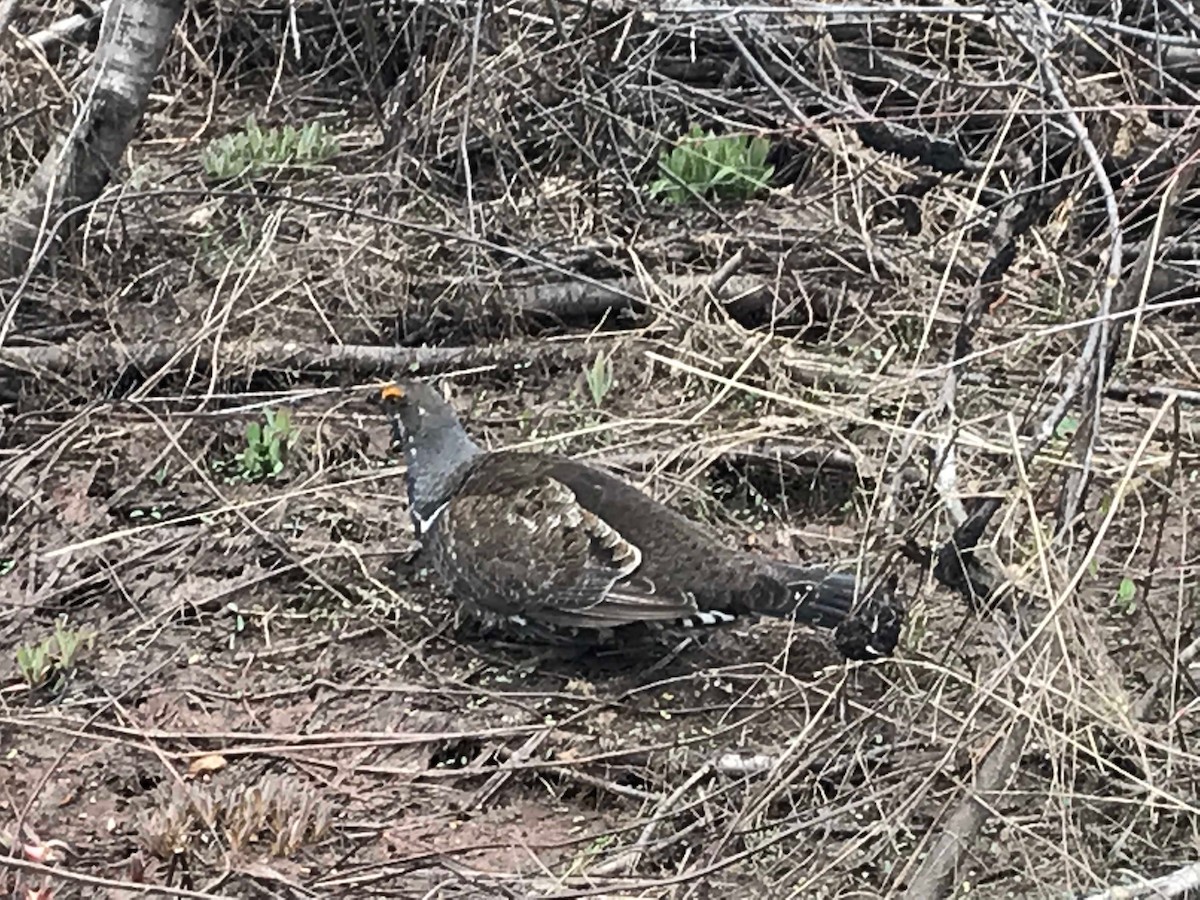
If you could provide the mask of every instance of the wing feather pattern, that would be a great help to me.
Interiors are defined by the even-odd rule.
[[[551,625],[602,628],[637,622],[680,619],[696,611],[695,598],[682,593],[673,596],[659,594],[653,581],[639,575],[643,560],[642,550],[597,513],[585,507],[570,487],[544,467],[490,465],[469,474],[433,526],[434,563],[454,591],[494,614],[525,617]]]

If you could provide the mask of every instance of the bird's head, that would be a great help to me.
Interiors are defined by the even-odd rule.
[[[407,380],[391,382],[380,389],[380,399],[392,422],[394,443],[407,451],[412,445],[419,445],[446,433],[462,432],[462,426],[454,410],[446,399],[431,385],[424,382]]]

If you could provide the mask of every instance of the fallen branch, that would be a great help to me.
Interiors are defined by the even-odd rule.
[[[86,13],[76,13],[53,23],[44,29],[20,39],[19,43],[43,52],[58,43],[72,39],[86,28],[96,23],[98,18],[106,13],[112,0],[103,0],[100,4]]]
[[[1152,898],[1152,900],[1166,900],[1194,889],[1200,887],[1200,863],[1192,863],[1164,876],[1144,880],[1134,885],[1116,886],[1088,896],[1085,900],[1139,900],[1139,898]]]
[[[1021,757],[1029,729],[1029,719],[1021,718],[1009,732],[994,743],[977,770],[974,782],[958,805],[947,819],[945,825],[903,896],[912,900],[927,900],[948,895],[958,875],[961,857],[989,815],[989,806],[981,799],[1000,790],[1013,773]]]
[[[1145,403],[1157,402],[1173,395],[1183,404],[1200,404],[1200,387],[1191,388],[1166,384],[1159,385],[1145,384],[1129,384],[1118,381],[1111,381],[1106,388],[1106,395],[1114,399]]]
[[[350,371],[388,376],[398,372],[431,373],[459,367],[496,366],[526,363],[539,358],[562,357],[569,349],[563,344],[527,344],[515,342],[475,347],[401,347],[362,345],[319,345],[277,341],[238,340],[221,343],[220,362],[227,367],[256,370],[301,370]],[[39,376],[51,373],[62,375],[81,370],[111,375],[130,366],[147,373],[182,365],[190,368],[208,360],[202,343],[144,342],[115,346],[111,340],[88,338],[66,346],[0,347],[0,374],[15,373]]]
[[[754,465],[787,466],[795,470],[830,469],[846,473],[855,477],[870,478],[874,473],[861,473],[859,463],[850,453],[829,445],[803,445],[788,441],[766,439],[715,452],[712,447],[698,446],[680,448],[677,457],[707,457],[733,464]],[[604,464],[635,470],[657,466],[663,461],[661,454],[651,451],[605,454]]]

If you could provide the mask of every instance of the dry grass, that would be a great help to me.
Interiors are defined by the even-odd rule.
[[[0,833],[25,847],[0,891],[40,885],[37,848],[65,841],[54,896],[95,896],[104,880],[183,884],[207,895],[650,897],[900,897],[915,884],[930,848],[973,795],[983,811],[948,886],[972,897],[1064,897],[1169,872],[1197,858],[1193,651],[1197,569],[1193,532],[1200,357],[1187,266],[1197,203],[1189,185],[1165,213],[1163,197],[1195,148],[1194,84],[1144,37],[1152,13],[1128,9],[1123,32],[1082,4],[1060,10],[1084,19],[974,19],[942,13],[742,14],[514,3],[478,15],[473,4],[263,4],[189,4],[122,182],[111,185],[63,259],[20,289],[0,359],[0,747]],[[321,365],[327,345],[466,347],[450,368],[474,431],[493,445],[533,444],[619,464],[653,493],[712,521],[744,545],[897,572],[912,609],[904,644],[894,661],[847,669],[820,638],[775,624],[737,625],[668,660],[567,660],[464,638],[451,627],[449,604],[398,558],[410,544],[401,482],[368,392],[382,366],[349,353]],[[658,151],[694,122],[772,139],[777,185],[746,203],[673,207],[646,199]],[[0,36],[0,186],[20,182],[69,118],[87,42],[35,55]],[[200,177],[200,149],[253,113],[261,124],[323,122],[342,142],[335,168],[217,191]],[[1017,588],[1018,609],[971,604],[905,558],[946,544],[966,508],[998,498],[981,556]],[[1083,390],[1039,450],[1033,437],[1067,387],[1098,309],[1117,310],[1142,253],[1159,261],[1144,293],[1138,280],[1092,432],[1093,390]],[[248,484],[212,467],[238,453],[245,424],[281,404],[293,408],[302,437],[281,481]],[[44,638],[59,615],[99,636],[68,676],[31,693],[17,675],[15,648]],[[74,11],[69,3],[21,3],[14,28],[28,35]],[[600,352],[611,356],[616,384],[597,408],[582,374]],[[969,787],[996,745],[1016,753],[994,789],[975,796]],[[797,467],[738,455],[765,441],[804,449]],[[892,152],[906,133],[862,130],[881,120],[923,137],[924,161]],[[1047,79],[1055,82],[1105,164],[1099,174]],[[28,351],[66,347],[69,364],[27,372]],[[1070,528],[1058,515],[1078,473],[1090,484]],[[228,765],[190,781],[189,763],[217,751]],[[1124,241],[1117,282],[1106,281],[1116,233]],[[310,349],[303,363],[280,357],[285,341]],[[967,354],[946,394],[956,340]],[[126,352],[169,344],[150,364]],[[952,145],[966,161],[934,171]]]

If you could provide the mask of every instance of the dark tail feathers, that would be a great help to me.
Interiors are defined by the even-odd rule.
[[[781,588],[771,592],[774,596],[773,603],[755,610],[761,614],[796,619],[807,624],[825,628],[834,628],[851,615],[857,598],[857,579],[853,574],[833,572],[825,568],[780,564],[774,567],[773,578]]]
[[[794,617],[803,623],[834,630],[836,644],[845,656],[852,659],[869,659],[889,655],[896,646],[904,620],[904,610],[894,597],[897,580],[894,575],[884,583],[865,589],[853,574],[833,572],[823,568],[779,564],[776,577],[784,589],[779,605],[757,610],[761,614],[782,617]]]

